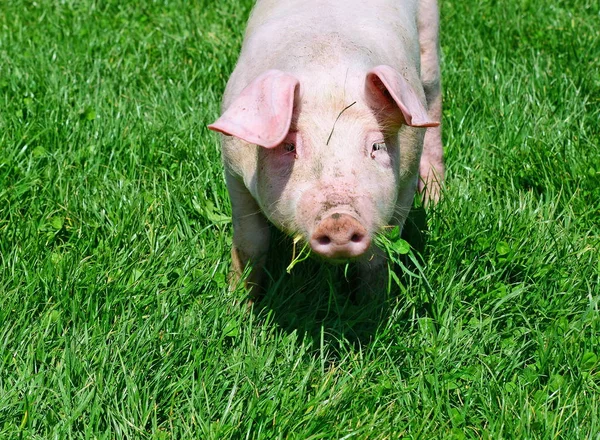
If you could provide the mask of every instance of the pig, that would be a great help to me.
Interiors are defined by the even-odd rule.
[[[221,142],[227,188],[231,199],[233,227],[232,267],[233,280],[237,281],[249,264],[252,268],[245,284],[250,290],[265,286],[263,274],[270,240],[269,222],[284,232],[308,245],[312,253],[330,262],[357,260],[363,280],[382,276],[379,268],[385,265],[385,256],[373,243],[375,235],[390,225],[403,226],[418,187],[426,204],[437,201],[444,175],[440,121],[442,109],[438,35],[439,19],[437,0],[258,0],[250,16],[240,56],[224,92],[221,116],[207,128],[222,133]]]

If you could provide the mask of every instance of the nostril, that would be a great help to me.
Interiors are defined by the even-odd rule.
[[[356,233],[352,235],[351,240],[351,241],[355,243],[359,243],[363,240],[364,236],[361,234]]]
[[[366,252],[372,242],[369,234],[365,227],[357,220],[349,214],[339,213],[334,213],[319,221],[310,237],[310,246],[315,253],[332,260],[346,260],[361,256]]]
[[[331,239],[327,236],[326,235],[319,237],[317,240],[320,245],[328,245],[331,243]]]

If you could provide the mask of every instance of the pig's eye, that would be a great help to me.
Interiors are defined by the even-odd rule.
[[[375,143],[372,145],[372,149],[371,156],[374,157],[375,153],[379,151],[387,151],[387,147],[385,143],[386,142],[377,142],[379,143]]]
[[[294,152],[296,148],[295,144],[293,143],[288,143],[290,142],[286,143],[285,143],[283,147],[284,147],[284,150],[288,153]]]

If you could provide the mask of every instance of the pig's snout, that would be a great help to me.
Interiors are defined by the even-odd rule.
[[[310,239],[310,246],[315,253],[329,259],[347,259],[357,257],[366,252],[371,243],[371,239],[367,231],[360,222],[350,215],[339,213],[334,213],[319,222]]]

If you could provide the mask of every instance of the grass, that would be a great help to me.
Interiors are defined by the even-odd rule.
[[[304,261],[285,274],[289,258],[277,258],[271,268],[272,284],[265,300],[249,312],[244,306],[244,292],[227,288],[231,226],[217,137],[205,128],[218,115],[220,97],[237,55],[251,2],[168,1],[142,2],[102,1],[4,0],[0,18],[0,437],[29,439],[68,438],[296,438],[300,439],[359,438],[600,438],[600,63],[599,4],[590,0],[442,2],[445,146],[449,176],[444,201],[428,213],[426,241],[420,257],[424,270],[415,277],[403,276],[401,293],[370,301],[349,299],[342,270]]]

